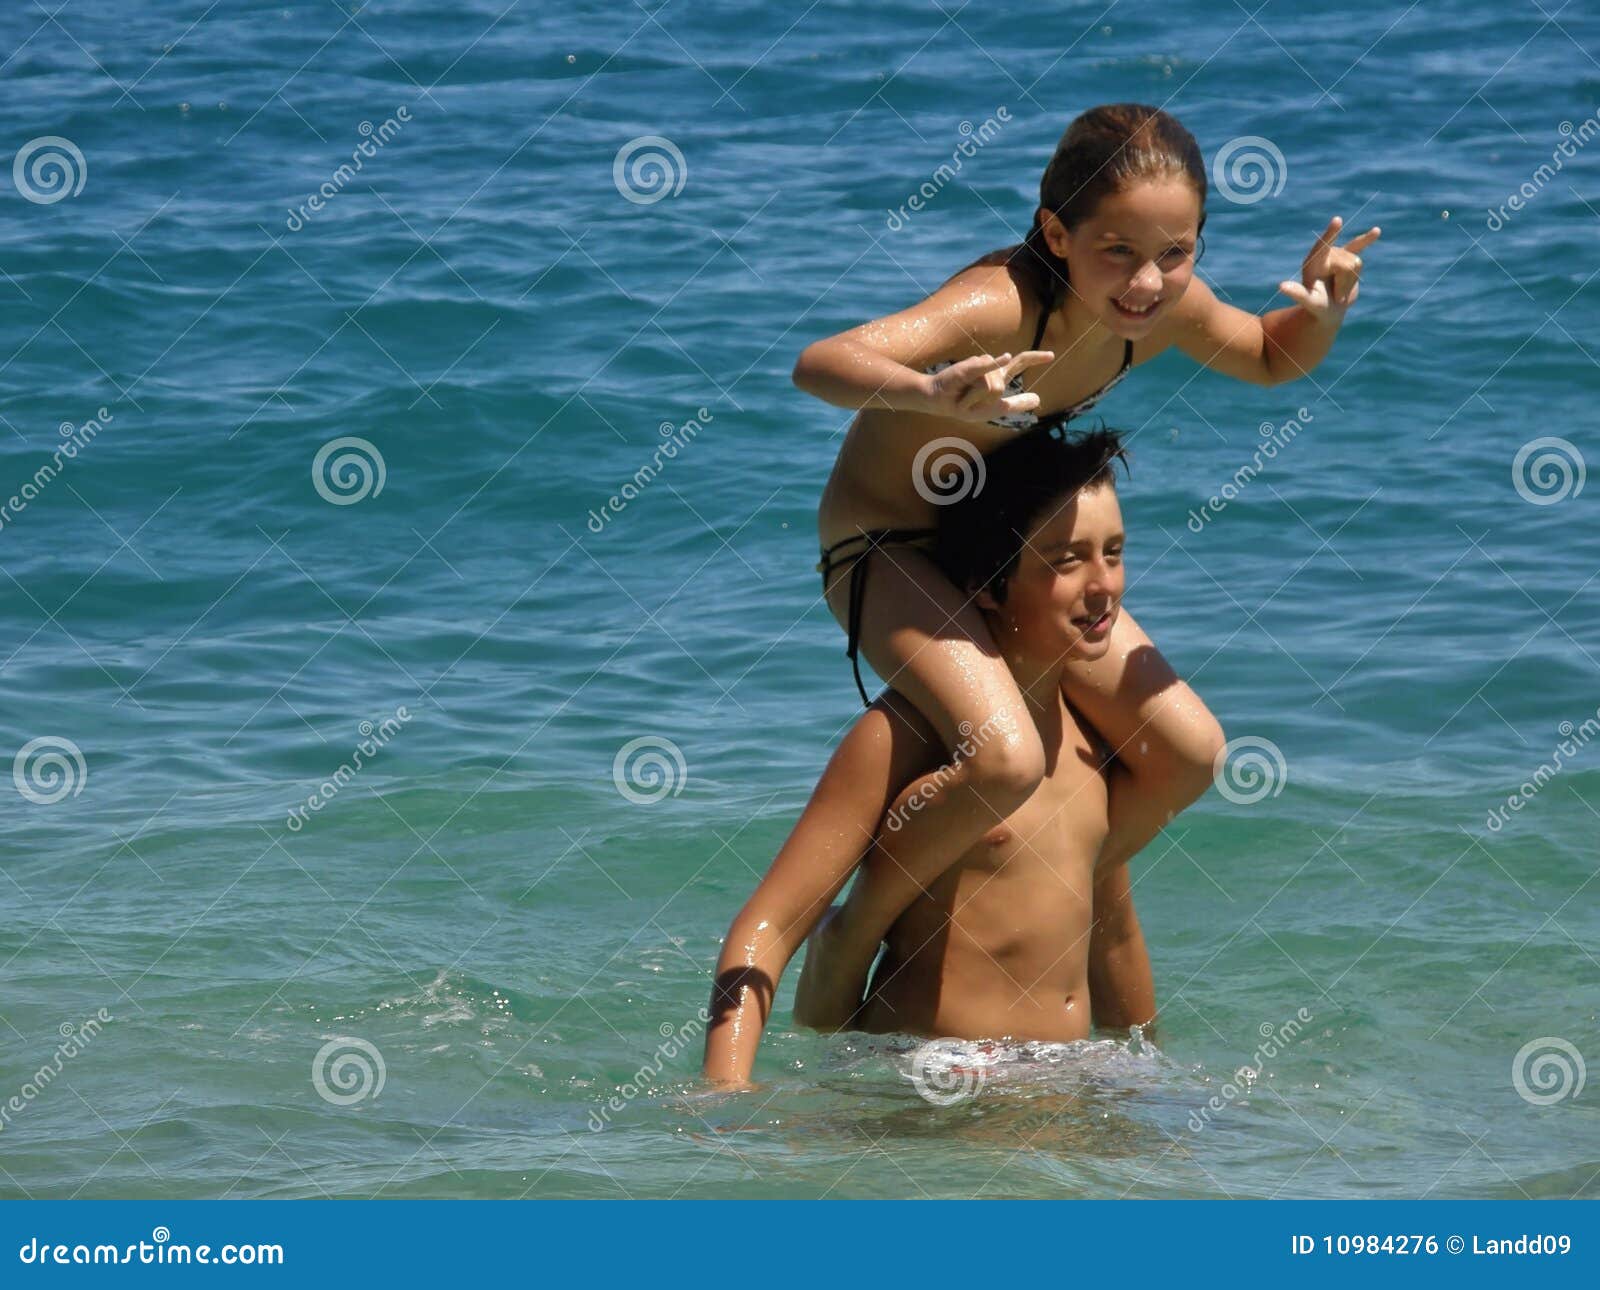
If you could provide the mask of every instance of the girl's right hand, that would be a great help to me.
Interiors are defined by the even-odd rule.
[[[980,355],[956,362],[926,377],[927,413],[970,422],[987,422],[1007,414],[1035,411],[1041,405],[1039,396],[1032,393],[1006,394],[1007,386],[1017,374],[1027,369],[1053,363],[1054,351],[1027,351],[1017,355]]]

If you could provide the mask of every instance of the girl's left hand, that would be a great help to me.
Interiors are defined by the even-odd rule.
[[[1343,313],[1357,298],[1359,279],[1363,263],[1360,252],[1380,238],[1381,230],[1376,226],[1354,238],[1342,248],[1333,244],[1342,226],[1342,217],[1335,216],[1314,243],[1303,263],[1301,284],[1286,280],[1278,288],[1318,319],[1342,319]]]

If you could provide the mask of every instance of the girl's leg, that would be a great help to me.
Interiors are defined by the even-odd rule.
[[[917,708],[938,741],[942,763],[913,787],[917,808],[899,813],[897,829],[883,829],[885,810],[834,820],[862,851],[874,846],[874,875],[826,925],[825,977],[808,982],[808,1012],[852,1011],[878,946],[900,913],[993,826],[1013,813],[1036,790],[1045,770],[1044,747],[1015,681],[994,645],[983,616],[924,552],[905,545],[874,550],[860,627],[860,650],[874,670]],[[848,575],[841,575],[828,589],[830,608],[843,620],[848,596]]]
[[[1219,723],[1196,693],[1180,679],[1124,606],[1112,630],[1111,647],[1099,660],[1068,662],[1062,688],[1065,696],[1106,741],[1133,781],[1133,794],[1152,823],[1117,844],[1123,855],[1101,855],[1100,865],[1120,863],[1136,852],[1168,821],[1206,791],[1212,782],[1215,760],[1226,742]]]

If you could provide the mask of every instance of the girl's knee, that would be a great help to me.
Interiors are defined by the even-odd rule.
[[[1153,788],[1186,805],[1200,797],[1213,783],[1218,761],[1226,750],[1226,739],[1220,723],[1203,705],[1198,711],[1185,711],[1178,721],[1168,720],[1150,724],[1117,754],[1133,773]]]
[[[1202,710],[1201,714],[1184,733],[1175,749],[1176,775],[1192,800],[1199,797],[1211,786],[1217,772],[1219,760],[1224,756],[1227,744],[1224,732],[1219,722],[1208,710]]]
[[[969,784],[992,806],[1008,814],[1022,804],[1037,790],[1046,773],[1046,759],[1042,742],[1036,730],[1029,728],[1007,733],[975,748],[966,761],[969,768]]]

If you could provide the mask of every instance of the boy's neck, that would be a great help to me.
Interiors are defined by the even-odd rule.
[[[1065,659],[1042,660],[1021,656],[1011,651],[1002,642],[1000,650],[1036,722],[1042,717],[1050,718],[1059,708],[1061,686],[1065,670]]]

